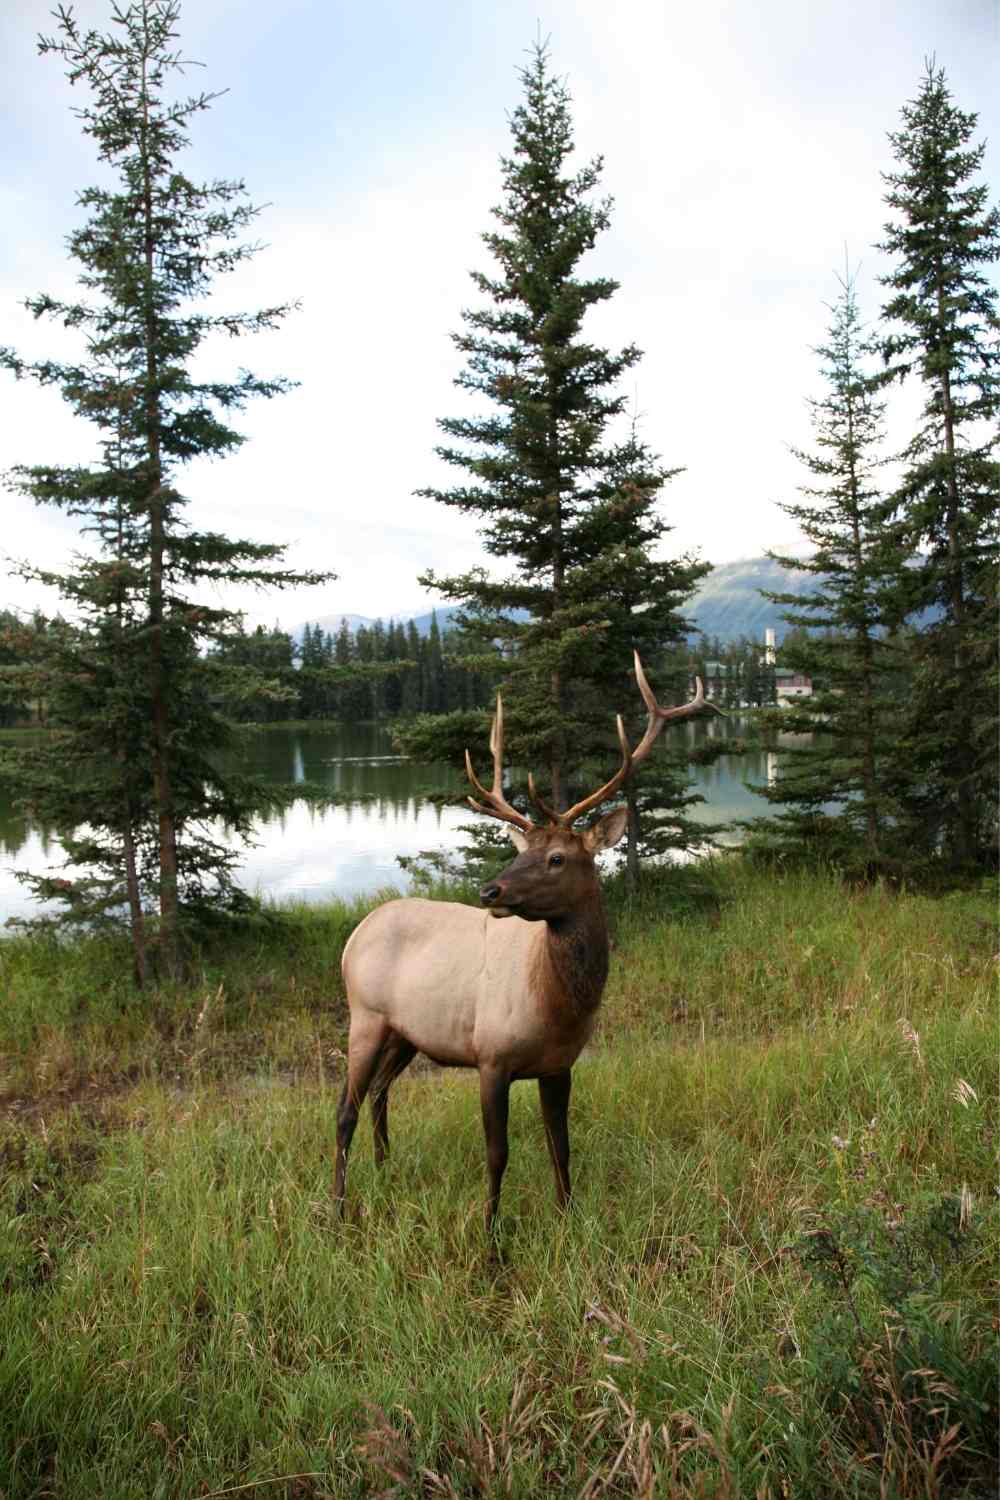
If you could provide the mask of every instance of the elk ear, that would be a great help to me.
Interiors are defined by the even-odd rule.
[[[585,847],[590,853],[595,853],[603,849],[613,847],[622,837],[626,829],[628,818],[628,806],[622,806],[611,811],[584,832],[583,841]]]
[[[529,846],[529,842],[525,833],[513,826],[509,825],[506,829],[508,836],[519,853],[524,853]]]

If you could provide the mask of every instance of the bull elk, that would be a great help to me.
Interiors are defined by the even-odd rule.
[[[467,798],[474,810],[508,823],[518,856],[479,893],[485,911],[460,904],[411,898],[388,901],[361,921],[344,948],[342,967],[350,1013],[347,1078],[338,1109],[334,1196],[343,1213],[347,1158],[362,1103],[371,1090],[375,1157],[380,1165],[388,1152],[388,1098],[390,1086],[419,1052],[441,1065],[478,1069],[489,1178],[486,1225],[492,1235],[508,1153],[508,1095],[512,1081],[537,1079],[558,1204],[563,1208],[570,1197],[568,1114],[572,1066],[591,1035],[608,972],[608,927],[594,858],[598,851],[615,846],[625,830],[628,810],[620,806],[578,833],[570,825],[618,792],[629,773],[647,756],[665,722],[689,718],[705,704],[701,679],[690,702],[665,710],[658,705],[635,653],[635,675],[648,711],[647,727],[637,749],[630,751],[620,715],[616,721],[623,762],[609,781],[562,813],[544,803],[529,774],[529,794],[547,823],[539,827],[509,804],[502,792],[503,712],[499,694],[490,740],[494,770],[492,790],[481,785],[466,751],[466,770],[479,799]]]

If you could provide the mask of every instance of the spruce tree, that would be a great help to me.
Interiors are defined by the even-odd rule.
[[[902,108],[902,130],[889,136],[898,169],[885,177],[891,214],[881,248],[896,259],[883,283],[890,292],[882,313],[888,327],[882,344],[887,379],[918,382],[925,396],[921,422],[904,455],[905,473],[889,504],[899,548],[912,555],[912,566],[898,570],[897,615],[915,618],[916,673],[900,728],[899,785],[908,820],[922,831],[922,843],[955,868],[969,868],[996,853],[996,764],[998,513],[1000,509],[1000,336],[996,285],[987,268],[1000,257],[1000,208],[989,207],[986,183],[974,181],[983,163],[985,145],[971,145],[978,117],[955,106],[943,71],[930,62],[917,98]]]
[[[573,774],[614,754],[613,713],[635,713],[638,694],[630,671],[632,644],[649,651],[675,641],[684,628],[677,610],[703,567],[651,561],[651,551],[667,529],[655,510],[660,489],[675,470],[666,470],[632,430],[615,437],[627,401],[618,386],[641,357],[633,344],[613,353],[589,341],[583,326],[587,315],[615,294],[617,281],[581,275],[580,262],[609,224],[611,202],[593,197],[603,168],[599,157],[571,171],[573,143],[569,96],[563,84],[551,74],[546,48],[539,45],[521,75],[525,96],[511,118],[512,153],[501,160],[504,196],[494,213],[499,227],[482,237],[497,266],[495,274],[471,273],[485,304],[464,313],[465,329],[454,338],[467,363],[455,383],[477,399],[472,414],[439,422],[450,442],[436,452],[468,478],[454,487],[420,491],[480,521],[484,550],[509,568],[499,579],[481,569],[446,579],[427,574],[421,581],[463,605],[458,625],[499,646],[500,659],[476,658],[478,670],[501,669],[511,758],[534,768],[553,806],[566,807]],[[451,731],[441,723],[442,745]]]
[[[404,676],[402,686],[401,712],[406,715],[412,715],[421,711],[422,705],[423,683],[422,646],[415,622],[411,619],[406,626],[406,656],[414,665]]]
[[[898,809],[889,788],[899,706],[890,689],[899,654],[887,633],[885,612],[889,583],[899,558],[885,531],[878,473],[883,462],[884,408],[873,387],[870,364],[876,350],[860,319],[854,278],[848,273],[841,281],[826,343],[818,348],[826,394],[810,401],[815,448],[792,451],[814,480],[800,489],[805,501],[780,506],[798,525],[814,549],[807,559],[767,554],[787,568],[812,574],[815,581],[812,591],[764,596],[787,608],[783,618],[795,628],[782,645],[782,661],[814,679],[813,696],[792,701],[782,714],[782,727],[810,737],[803,745],[784,752],[785,766],[777,783],[759,790],[771,801],[788,807],[763,825],[778,843],[874,873],[889,867],[891,848],[901,848]]]
[[[30,651],[20,644],[24,629],[22,623],[14,612],[0,608],[0,728],[7,728],[30,717],[29,685],[27,679],[27,663],[30,658]]]
[[[356,658],[355,641],[347,619],[342,617],[335,639],[333,653],[333,665],[338,670],[339,678],[335,691],[335,709],[337,716],[343,719],[349,719],[361,716],[355,711],[359,690],[358,684],[353,680],[350,670]]]
[[[443,714],[447,708],[446,698],[447,696],[441,634],[435,609],[431,615],[431,620],[425,645],[424,660],[424,675],[425,693],[424,710],[432,715]]]
[[[81,29],[70,9],[57,10],[58,32],[38,45],[64,62],[70,80],[90,93],[78,115],[111,185],[87,188],[78,200],[88,217],[69,239],[85,298],[69,304],[43,294],[27,301],[30,311],[81,331],[85,346],[77,362],[26,362],[7,349],[0,360],[17,374],[54,387],[96,428],[101,454],[93,463],[67,467],[52,463],[19,469],[13,481],[38,501],[79,515],[97,553],[64,575],[28,570],[59,588],[82,623],[61,654],[44,656],[37,670],[49,675],[63,739],[41,765],[17,767],[34,808],[68,839],[82,822],[89,826],[87,859],[109,874],[108,910],[118,886],[132,885],[122,847],[134,848],[139,905],[154,897],[162,972],[175,976],[181,965],[182,914],[240,905],[232,874],[235,856],[208,827],[218,819],[246,836],[265,794],[244,779],[221,774],[218,754],[228,741],[227,725],[212,705],[217,692],[232,691],[232,672],[204,660],[204,649],[233,624],[233,614],[194,596],[198,585],[244,583],[271,585],[317,582],[321,576],[281,568],[283,550],[198,529],[189,521],[179,483],[182,467],[193,458],[230,454],[244,441],[227,419],[253,397],[271,398],[289,385],[243,371],[234,379],[210,380],[200,375],[199,347],[216,332],[238,337],[278,326],[290,307],[213,314],[200,309],[216,278],[243,264],[258,248],[242,239],[258,215],[239,181],[194,182],[182,169],[189,125],[217,96],[172,97],[169,84],[185,68],[176,46],[177,0],[137,0],[112,6],[112,33]],[[133,908],[138,974],[147,968]],[[69,781],[61,769],[69,752],[77,771]]]

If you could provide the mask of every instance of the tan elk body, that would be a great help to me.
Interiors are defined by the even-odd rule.
[[[479,893],[486,909],[412,898],[385,903],[362,921],[344,949],[343,972],[350,1011],[348,1074],[338,1113],[335,1197],[343,1205],[347,1157],[362,1102],[371,1089],[376,1159],[381,1162],[388,1148],[387,1110],[389,1086],[418,1052],[443,1065],[478,1069],[489,1178],[487,1226],[493,1228],[507,1156],[508,1091],[512,1081],[536,1079],[560,1205],[570,1193],[568,1122],[570,1071],[593,1030],[608,970],[608,931],[594,856],[617,842],[626,827],[626,810],[619,807],[579,834],[569,825],[612,795],[650,749],[665,721],[689,717],[704,705],[700,680],[694,700],[675,709],[659,709],[636,655],[636,675],[649,712],[646,732],[635,752],[630,752],[619,717],[622,767],[604,786],[562,814],[541,801],[529,776],[530,795],[549,823],[539,828],[506,801],[502,792],[503,718],[499,696],[493,730],[494,784],[489,792],[479,782],[467,757],[468,774],[482,801],[469,800],[474,808],[511,824],[518,857]]]

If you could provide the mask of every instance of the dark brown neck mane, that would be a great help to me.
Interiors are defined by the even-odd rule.
[[[605,909],[599,887],[595,885],[593,896],[571,914],[546,924],[546,945],[547,967],[552,982],[546,988],[559,1008],[578,1016],[594,1011],[600,1003],[607,977],[609,964],[609,937]]]

